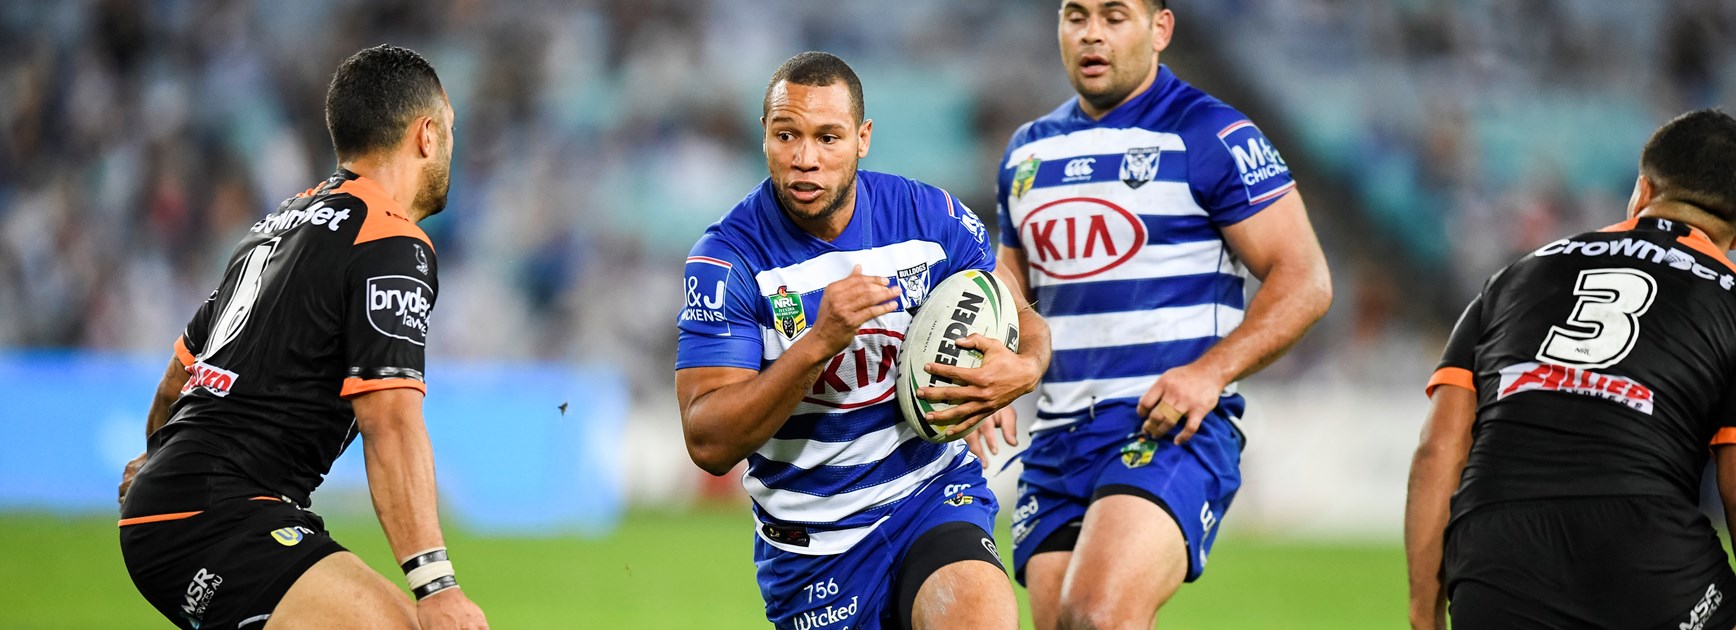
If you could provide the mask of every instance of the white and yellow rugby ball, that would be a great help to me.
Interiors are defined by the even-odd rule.
[[[953,407],[950,403],[925,401],[916,395],[918,388],[958,386],[949,379],[929,374],[924,368],[928,363],[949,364],[971,369],[980,366],[983,356],[979,351],[960,348],[953,343],[974,333],[1001,341],[1010,349],[1016,351],[1019,337],[1017,312],[1011,291],[992,274],[978,270],[967,270],[945,278],[927,294],[907,330],[898,361],[896,396],[903,419],[920,437],[931,442],[947,442],[964,437],[969,431],[946,435],[948,427],[930,424],[924,417],[926,413]]]

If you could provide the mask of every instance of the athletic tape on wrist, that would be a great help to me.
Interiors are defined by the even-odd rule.
[[[453,576],[447,575],[418,588],[412,589],[415,599],[419,601],[438,592],[452,588],[457,588],[458,584]]]
[[[454,570],[444,546],[419,553],[403,563],[401,567],[405,572],[408,585],[418,600],[445,589],[457,586]]]

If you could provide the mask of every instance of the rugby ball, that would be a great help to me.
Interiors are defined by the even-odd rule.
[[[928,363],[950,364],[966,368],[980,367],[983,356],[979,351],[956,347],[955,342],[974,333],[1002,341],[1010,350],[1017,351],[1019,334],[1017,312],[1011,291],[993,274],[978,270],[968,270],[947,277],[930,291],[919,306],[908,329],[898,358],[896,396],[903,419],[920,437],[931,442],[947,442],[967,436],[969,431],[946,436],[947,426],[930,424],[924,417],[926,413],[951,408],[952,403],[924,401],[915,394],[919,388],[955,386],[960,385],[946,378],[929,374],[925,368]]]

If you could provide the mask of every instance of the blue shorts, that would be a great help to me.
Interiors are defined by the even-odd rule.
[[[947,523],[966,522],[981,528],[990,545],[998,505],[982,474],[978,459],[973,458],[941,475],[898,508],[867,537],[846,552],[833,555],[808,555],[785,551],[755,537],[755,564],[767,617],[779,630],[858,630],[880,628],[893,605],[892,584],[908,549],[923,533]]]
[[[1135,401],[1099,404],[1092,418],[1032,435],[1030,448],[1025,452],[1012,530],[1015,576],[1024,585],[1026,563],[1043,542],[1063,528],[1083,521],[1088,505],[1098,497],[1119,494],[1137,495],[1157,503],[1179,524],[1188,548],[1187,582],[1195,581],[1202,573],[1220,522],[1241,484],[1240,455],[1244,438],[1228,418],[1224,404],[1206,416],[1196,434],[1186,443],[1177,447],[1171,440],[1179,429],[1160,439],[1141,438]]]

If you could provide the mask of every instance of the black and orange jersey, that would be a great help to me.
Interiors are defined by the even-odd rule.
[[[1427,390],[1446,384],[1475,390],[1478,400],[1471,450],[1451,506],[1454,517],[1497,501],[1579,496],[1663,495],[1695,500],[1711,444],[1736,442],[1736,268],[1704,235],[1682,223],[1664,219],[1642,218],[1550,243],[1496,273],[1460,318]]]
[[[435,252],[427,237],[377,183],[342,169],[319,185],[282,203],[277,210],[255,223],[234,251],[220,285],[197,311],[173,349],[191,375],[167,424],[149,437],[147,460],[126,500],[122,516],[135,517],[203,509],[208,502],[241,493],[280,496],[306,507],[310,495],[357,433],[349,397],[377,390],[406,387],[424,391],[424,343],[438,288]]]

